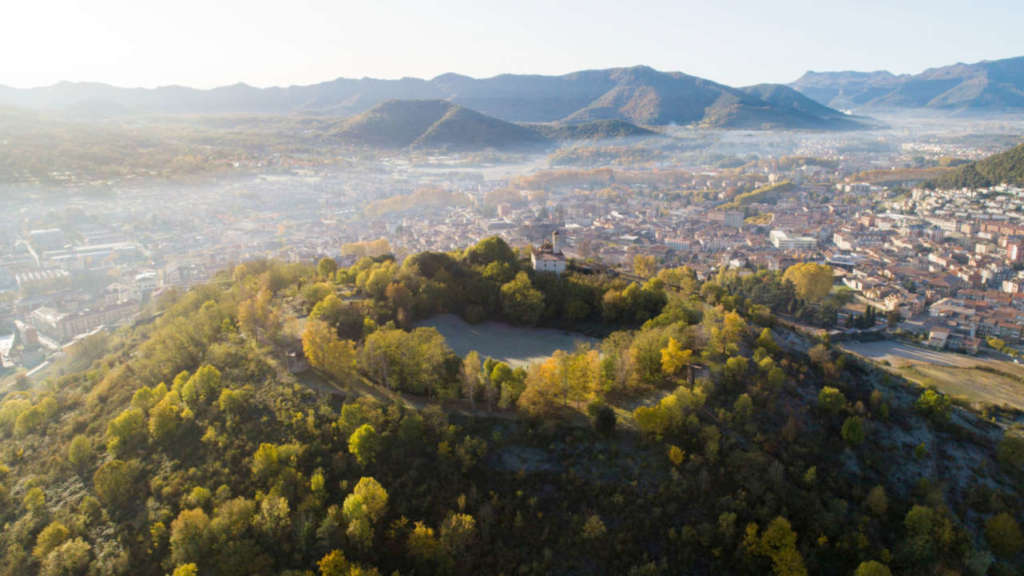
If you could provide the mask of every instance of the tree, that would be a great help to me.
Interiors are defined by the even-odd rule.
[[[457,557],[470,547],[475,539],[476,531],[476,521],[471,515],[459,513],[449,513],[442,522],[440,528],[440,541],[452,555]]]
[[[586,540],[596,540],[602,538],[607,532],[606,526],[598,514],[594,514],[589,515],[584,523],[582,530],[582,537]]]
[[[757,346],[765,349],[770,354],[776,354],[779,350],[778,346],[775,342],[770,328],[766,327],[762,331],[756,341]]]
[[[355,430],[350,436],[348,442],[348,446],[349,452],[353,454],[361,465],[365,467],[374,461],[379,450],[380,444],[379,436],[373,426],[369,424],[364,424]]]
[[[94,490],[99,501],[109,510],[115,511],[134,508],[144,487],[138,484],[138,478],[142,472],[142,466],[137,460],[123,461],[115,459],[105,463],[96,470],[93,477]]]
[[[841,391],[836,388],[829,386],[825,386],[819,391],[818,400],[818,407],[830,415],[835,415],[846,409],[847,404],[847,400]]]
[[[283,497],[270,495],[265,497],[260,503],[258,512],[253,518],[252,523],[253,527],[262,534],[268,542],[278,542],[282,541],[291,525],[289,504],[287,499]]]
[[[997,453],[998,459],[1001,464],[1011,470],[1019,472],[1024,472],[1024,435],[1020,431],[1006,430],[998,446]]]
[[[39,572],[40,576],[84,576],[89,566],[91,559],[91,546],[79,537],[65,542],[50,552],[42,562]]]
[[[384,514],[387,507],[388,495],[385,489],[372,477],[362,477],[354,488],[352,493],[344,500],[342,511],[343,517],[347,524],[347,533],[352,540],[363,548],[368,548],[373,541],[373,526]]]
[[[746,393],[742,393],[736,400],[733,407],[733,415],[736,420],[741,423],[748,422],[753,414],[753,402],[751,396]]]
[[[421,522],[416,522],[412,530],[409,534],[407,542],[407,547],[409,555],[416,560],[419,565],[424,568],[435,566],[441,562],[443,558],[443,549],[440,542],[435,535],[435,531]]]
[[[590,417],[592,427],[597,433],[606,438],[611,437],[615,431],[617,417],[613,408],[603,402],[591,402],[588,407],[588,413]]]
[[[332,329],[324,321],[309,319],[302,336],[303,350],[304,354],[312,367],[321,371],[336,382],[345,382],[353,377],[355,368],[357,355],[354,342],[347,340],[340,340]]]
[[[676,375],[683,369],[690,365],[693,353],[691,349],[684,350],[678,341],[674,338],[670,336],[667,346],[661,350],[661,367],[663,372],[669,375]]]
[[[463,361],[460,376],[462,383],[463,393],[470,401],[472,406],[475,406],[477,395],[483,384],[482,362],[479,353],[472,349],[465,357]]]
[[[210,524],[209,518],[202,509],[197,508],[189,510],[182,510],[171,524],[170,540],[171,556],[173,564],[180,565],[203,560],[207,549],[208,539],[207,531]]]
[[[799,298],[811,303],[817,303],[823,300],[831,290],[833,283],[833,271],[830,266],[818,264],[813,262],[803,262],[791,266],[783,273],[783,279],[792,283],[796,293]]]
[[[684,462],[686,454],[684,450],[679,447],[675,445],[669,445],[668,450],[668,456],[670,461],[674,466],[678,467]]]
[[[491,236],[480,241],[476,244],[466,250],[465,255],[466,260],[471,264],[475,266],[486,266],[492,263],[498,263],[513,264],[516,259],[515,251],[501,238],[497,236]]]
[[[518,399],[517,406],[531,416],[544,416],[553,413],[562,397],[567,377],[567,354],[562,350],[557,352],[543,362],[532,364],[528,370],[525,383],[527,385]]]
[[[91,464],[93,459],[93,451],[92,444],[88,437],[81,435],[76,435],[70,442],[68,450],[68,462],[78,474],[84,474]]]
[[[887,566],[877,561],[869,560],[861,563],[855,571],[854,576],[891,576],[891,571]]]
[[[345,303],[333,292],[328,294],[314,305],[309,315],[309,319],[323,321],[336,330],[343,317],[346,307]]]
[[[319,277],[324,278],[332,278],[337,270],[338,268],[336,261],[329,257],[325,257],[320,260],[317,265],[317,272]]]
[[[944,531],[944,525],[949,522],[932,508],[920,505],[914,505],[907,513],[904,520],[904,525],[906,532],[906,536],[904,540],[904,546],[908,557],[915,562],[923,563],[932,561],[938,552],[938,547]]]
[[[852,446],[857,446],[864,442],[865,437],[864,422],[859,416],[849,416],[843,423],[841,431],[841,436],[846,442]]]
[[[149,434],[155,443],[165,446],[170,446],[178,437],[180,427],[186,419],[184,414],[179,394],[175,391],[170,391],[151,410],[148,425]]]
[[[65,542],[70,537],[70,533],[67,527],[61,522],[54,521],[42,530],[36,537],[36,544],[32,551],[32,555],[38,559],[44,558],[53,550]]]
[[[148,434],[144,414],[140,409],[129,408],[110,421],[106,431],[108,452],[116,458],[125,456],[138,451],[146,444]]]
[[[772,560],[773,572],[776,576],[806,576],[807,572],[802,557],[796,547],[797,535],[786,518],[780,516],[773,519],[758,538],[758,524],[752,523],[747,526],[744,547],[750,552],[756,555],[767,556]]]
[[[526,272],[519,272],[513,280],[503,285],[500,290],[502,311],[509,320],[517,324],[530,325],[536,324],[544,310],[544,295],[534,288]]]
[[[747,381],[746,376],[749,370],[749,360],[743,356],[733,356],[726,361],[723,372],[723,378],[729,389],[734,390],[742,389],[745,385]]]
[[[196,412],[205,410],[218,400],[222,386],[222,375],[218,369],[208,364],[203,364],[181,387],[180,392],[181,400],[191,409]]]
[[[23,498],[23,505],[28,512],[34,516],[42,516],[46,511],[46,498],[45,493],[42,488],[38,486],[34,486],[27,491]]]
[[[872,513],[877,516],[882,516],[886,513],[888,506],[888,500],[884,487],[880,485],[877,485],[870,490],[866,498],[865,504]]]
[[[1024,536],[1018,523],[1009,513],[1003,512],[988,519],[985,524],[985,537],[993,551],[998,555],[1007,559],[1013,558],[1024,549]]]
[[[935,421],[940,422],[946,421],[950,418],[951,404],[950,398],[931,389],[926,389],[919,397],[915,404],[915,408],[921,413]]]
[[[634,257],[633,261],[634,273],[643,278],[649,278],[655,275],[657,268],[657,262],[654,255],[647,255],[639,254]]]
[[[186,563],[188,564],[183,564],[176,567],[172,575],[173,576],[199,576],[198,566],[194,563]]]
[[[739,346],[742,342],[748,330],[747,322],[737,312],[733,311],[724,314],[722,324],[722,337],[726,348],[722,353],[736,353],[728,351],[730,346]]]

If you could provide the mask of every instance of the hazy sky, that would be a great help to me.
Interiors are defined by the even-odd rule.
[[[188,85],[206,87],[242,82],[260,86],[314,83],[339,77],[431,77],[451,71],[479,77],[505,72],[557,74],[580,69],[645,64],[664,70],[678,70],[733,85],[792,81],[807,70],[853,69],[916,72],[932,66],[1024,55],[1024,0],[840,0],[651,1],[465,0],[278,0],[6,0],[0,10],[0,84],[24,87],[50,84],[61,80],[106,82],[124,86]]]

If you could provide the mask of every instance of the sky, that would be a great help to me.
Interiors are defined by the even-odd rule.
[[[123,86],[151,87],[174,84],[205,88],[242,82],[257,86],[309,84],[341,77],[432,77],[450,71],[481,78],[502,73],[560,74],[583,69],[645,64],[661,70],[681,71],[731,85],[792,81],[808,70],[879,70],[915,73],[934,66],[1024,55],[1024,0],[886,0],[711,0],[700,2],[685,0],[504,0],[275,0],[9,0],[0,10],[0,86],[33,87],[64,81],[97,81]]]

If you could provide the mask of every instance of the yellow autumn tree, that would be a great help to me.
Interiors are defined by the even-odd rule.
[[[670,337],[667,346],[661,350],[661,361],[662,371],[669,375],[676,375],[684,368],[690,365],[693,353],[690,349],[683,349],[679,342],[674,338]]]
[[[783,279],[791,282],[794,286],[796,295],[803,300],[814,303],[820,302],[830,292],[833,282],[833,269],[829,266],[811,262],[805,262],[792,265],[784,272]]]

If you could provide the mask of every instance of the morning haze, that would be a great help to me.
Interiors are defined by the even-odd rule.
[[[677,574],[1021,574],[1024,557],[1024,148],[1024,50],[1015,27],[1023,15],[1018,3],[719,3],[515,3],[185,3],[57,2],[7,7],[0,51],[12,55],[0,78],[0,575],[165,575]]]

